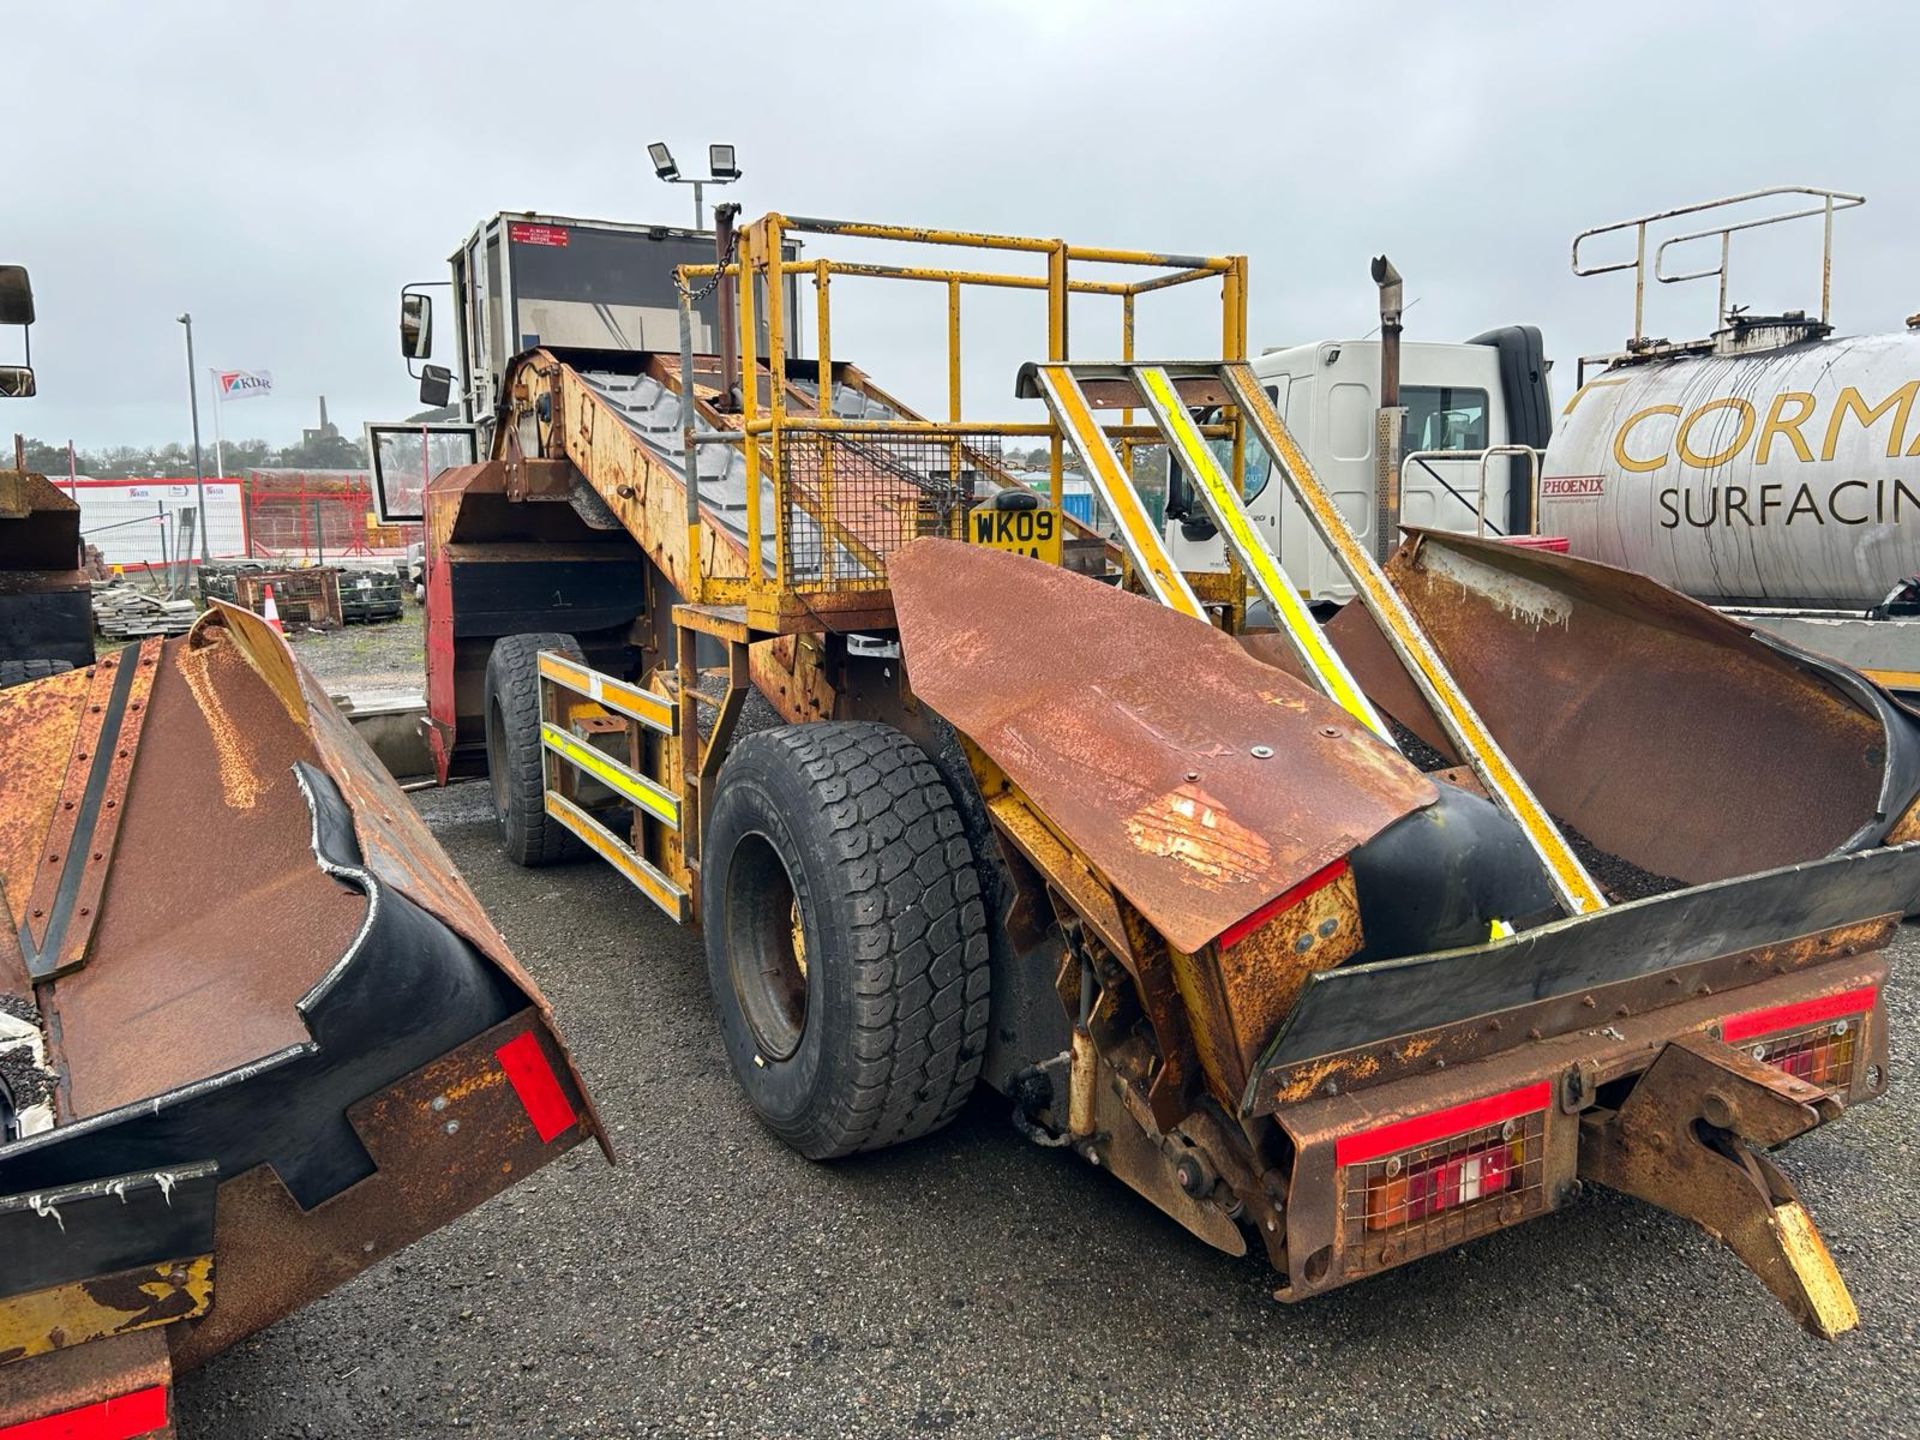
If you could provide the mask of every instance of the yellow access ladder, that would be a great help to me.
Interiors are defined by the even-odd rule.
[[[1605,907],[1605,898],[1545,809],[1468,701],[1411,611],[1339,511],[1245,362],[1161,363],[1058,363],[1035,364],[1022,370],[1021,394],[1042,398],[1118,526],[1121,543],[1147,591],[1163,603],[1205,620],[1204,610],[1168,553],[1123,465],[1097,420],[1086,389],[1091,384],[1125,396],[1116,403],[1144,408],[1192,481],[1230,552],[1264,599],[1313,684],[1389,744],[1395,743],[1386,725],[1321,630],[1273,551],[1261,538],[1234,479],[1227,475],[1189,412],[1190,396],[1234,407],[1281,474],[1450,737],[1497,804],[1520,826],[1562,904],[1575,915]]]

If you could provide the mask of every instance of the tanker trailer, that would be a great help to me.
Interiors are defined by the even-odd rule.
[[[1596,227],[1574,241],[1574,273],[1635,272],[1635,331],[1624,352],[1580,360],[1580,384],[1565,406],[1542,469],[1539,530],[1568,540],[1571,554],[1636,570],[1799,646],[1833,656],[1896,688],[1920,688],[1920,331],[1863,337],[1836,337],[1829,319],[1832,214],[1864,201],[1843,192],[1784,186]],[[1819,312],[1759,316],[1727,303],[1727,260],[1734,233],[1812,216],[1825,220]],[[1647,274],[1661,284],[1716,277],[1720,282],[1719,326],[1707,339],[1672,343],[1643,333]],[[1789,196],[1785,211],[1726,221],[1664,239],[1648,254],[1648,228],[1688,215],[1775,198]],[[1591,237],[1629,230],[1636,236],[1633,260],[1589,263],[1580,248]],[[1717,267],[1672,273],[1669,248],[1717,239],[1722,243]]]

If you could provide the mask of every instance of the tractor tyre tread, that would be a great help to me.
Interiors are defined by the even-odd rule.
[[[585,850],[578,838],[545,810],[538,655],[541,650],[556,651],[584,665],[586,659],[576,638],[562,632],[535,632],[504,636],[496,642],[489,656],[485,676],[487,753],[497,829],[506,856],[523,867],[542,867],[580,856]],[[492,775],[496,763],[502,764],[503,775]]]
[[[822,1017],[834,1046],[803,1109],[771,1117],[755,1095],[766,1069],[737,1047],[743,1023],[730,984],[719,895],[725,864],[703,866],[710,973],[735,1067],[763,1119],[785,1141],[808,1158],[825,1159],[888,1147],[941,1129],[958,1115],[979,1077],[987,1039],[990,984],[986,909],[976,864],[956,803],[934,765],[912,739],[888,725],[870,722],[813,722],[762,732],[738,741],[722,772],[708,839],[729,851],[754,800],[779,808],[797,854],[781,854],[787,867],[806,866],[822,951],[810,1005],[843,1012]]]

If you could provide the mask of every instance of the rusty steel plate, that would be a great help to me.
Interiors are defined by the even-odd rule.
[[[521,1181],[596,1133],[597,1125],[584,1107],[584,1092],[562,1082],[571,1122],[544,1141],[496,1057],[513,1038],[533,1033],[550,1066],[565,1053],[538,1013],[529,1010],[474,1038],[348,1109],[348,1119],[375,1162],[371,1174],[316,1208],[303,1212],[270,1166],[255,1166],[221,1185],[215,1231],[215,1303],[209,1315],[168,1331],[176,1370],[187,1371]]]
[[[1153,602],[1024,557],[943,540],[919,539],[895,553],[889,568],[908,677],[914,692],[977,744],[1046,817],[1175,947],[1189,952],[1434,797],[1433,785],[1332,702],[1247,655],[1230,636]]]
[[[119,833],[86,961],[41,992],[42,1007],[60,1023],[68,1116],[94,1115],[219,1074],[310,1038],[296,1004],[350,949],[367,916],[367,899],[319,869],[311,847],[312,818],[291,770],[294,761],[315,759],[314,743],[248,659],[218,631],[203,630],[165,645],[120,812]]]
[[[1819,858],[1835,851],[1877,817],[1890,746],[1884,721],[1832,679],[1755,638],[1746,627],[1645,577],[1587,560],[1460,535],[1417,531],[1387,570],[1472,704],[1548,809],[1603,850],[1659,875],[1701,884]],[[1363,607],[1349,604],[1328,631],[1374,703],[1447,755],[1451,745]]]

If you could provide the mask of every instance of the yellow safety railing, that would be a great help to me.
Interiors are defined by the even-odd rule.
[[[1108,296],[1121,302],[1121,360],[1133,360],[1137,300],[1143,295],[1203,282],[1219,281],[1220,360],[1233,361],[1246,357],[1246,257],[1198,256],[1083,246],[1060,240],[767,214],[737,230],[731,263],[680,266],[683,336],[691,333],[690,290],[717,279],[732,290],[738,374],[723,378],[738,387],[738,429],[716,439],[740,446],[745,462],[748,589],[788,589],[787,546],[778,534],[769,537],[761,512],[761,483],[770,477],[782,525],[793,495],[785,468],[790,437],[816,435],[805,508],[822,527],[823,568],[831,575],[837,545],[852,553],[852,541],[835,539],[834,460],[827,436],[949,443],[953,453],[948,475],[957,478],[967,469],[967,436],[1045,439],[1050,453],[1049,499],[1056,512],[1063,508],[1065,445],[1053,421],[978,420],[964,415],[962,384],[962,295],[969,287],[1037,292],[1045,296],[1045,359],[1058,363],[1069,359],[1068,301],[1072,295]],[[857,278],[943,286],[946,292],[947,413],[943,420],[850,418],[833,414],[832,292],[834,279]],[[1045,274],[785,257],[787,237],[799,234],[1043,257]],[[815,288],[816,392],[804,406],[789,384],[787,277],[812,278]],[[1119,446],[1128,471],[1135,442],[1160,443],[1160,433],[1125,409],[1118,424],[1101,427]],[[1153,272],[1134,281],[1075,276],[1075,266],[1133,268]],[[1232,437],[1236,470],[1244,448],[1237,416],[1226,424],[1205,426],[1207,434]],[[776,574],[767,576],[764,544],[775,538]],[[689,505],[689,524],[698,531],[697,505]],[[702,554],[696,532],[690,554]]]

